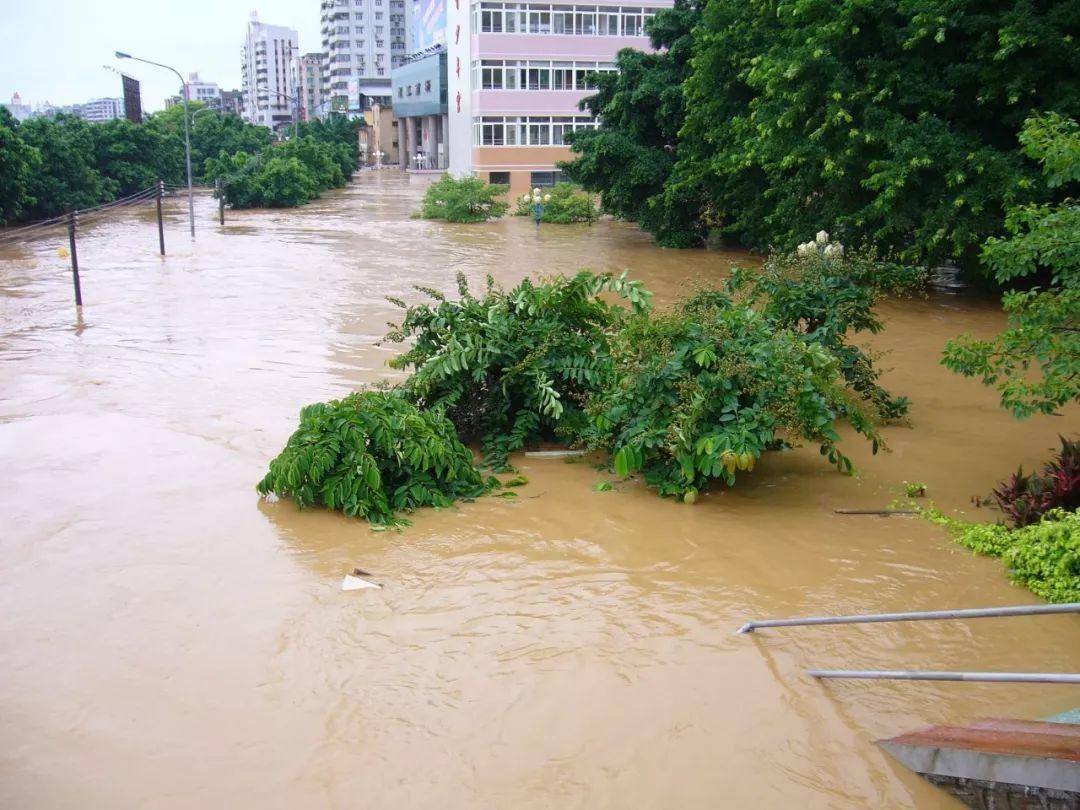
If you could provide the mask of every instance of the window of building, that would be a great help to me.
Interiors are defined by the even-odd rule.
[[[556,171],[534,171],[530,173],[530,186],[535,187],[550,187],[562,181],[562,171],[554,170]]]
[[[489,172],[489,184],[496,185],[510,185],[510,172],[508,171]]]
[[[473,5],[473,29],[483,33],[517,33],[595,36],[644,36],[644,23],[655,13],[655,9],[635,7],[601,7],[585,5],[563,4],[496,2],[492,0],[481,0]]]
[[[587,116],[486,116],[474,119],[474,146],[540,146],[564,144],[566,133],[581,129],[591,129],[597,126],[596,120]]]

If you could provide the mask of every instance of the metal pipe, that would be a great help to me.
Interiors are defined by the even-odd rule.
[[[798,618],[746,622],[736,633],[741,634],[752,632],[757,628],[770,627],[908,621],[947,619],[970,619],[974,618],[1073,613],[1080,613],[1080,602],[1054,605],[1036,605],[989,608],[890,613]]]
[[[79,271],[76,240],[76,233],[77,213],[73,211],[70,205],[67,208],[69,244],[76,307],[81,308],[83,304]]]
[[[163,228],[162,205],[162,201],[164,190],[164,185],[163,181],[159,180],[156,198],[156,207],[157,221],[159,236],[159,246],[161,256],[165,256],[165,246]]]
[[[869,679],[986,682],[1057,683],[1080,684],[1080,674],[1072,673],[1033,673],[999,672],[894,671],[876,670],[808,670],[807,674],[816,678]]]

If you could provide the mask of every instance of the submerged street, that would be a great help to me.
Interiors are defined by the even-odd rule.
[[[813,449],[771,454],[733,490],[711,492],[692,507],[658,497],[638,482],[616,482],[614,493],[592,488],[616,477],[585,462],[513,457],[528,482],[515,501],[489,497],[450,510],[418,512],[404,532],[372,532],[362,520],[258,499],[253,487],[293,430],[300,407],[399,375],[385,365],[399,347],[375,345],[400,311],[384,299],[421,300],[413,284],[452,292],[460,270],[480,289],[488,272],[506,287],[529,275],[629,269],[665,305],[696,285],[721,282],[739,252],[662,250],[627,223],[540,227],[513,217],[482,225],[453,225],[409,218],[424,190],[390,171],[362,173],[352,185],[295,211],[228,211],[223,229],[208,195],[196,200],[197,238],[187,237],[186,200],[167,201],[166,256],[160,258],[152,208],[124,212],[79,234],[84,311],[75,314],[65,234],[0,249],[0,561],[0,773],[0,806],[21,808],[88,807],[757,808],[959,807],[954,801],[881,753],[872,741],[924,725],[998,716],[1043,718],[1076,706],[1076,689],[1052,685],[815,681],[804,674],[811,668],[1080,671],[1080,625],[1069,616],[733,632],[747,620],[791,616],[1037,603],[1032,593],[1009,584],[999,561],[972,555],[920,518],[836,515],[835,508],[882,509],[903,496],[902,481],[924,481],[936,507],[982,521],[998,516],[970,503],[1017,467],[1037,467],[1077,415],[1014,420],[991,391],[938,365],[943,344],[958,333],[993,334],[1005,323],[997,303],[972,296],[886,302],[886,331],[872,339],[889,389],[912,399],[910,424],[885,429],[891,452],[874,456],[861,438],[844,443],[859,475],[841,477]],[[385,588],[343,594],[341,577],[359,565]]]

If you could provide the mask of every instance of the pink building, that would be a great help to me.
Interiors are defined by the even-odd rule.
[[[650,49],[643,25],[659,9],[672,6],[670,1],[656,0],[629,5],[603,0],[586,5],[533,2],[504,2],[451,0],[447,7],[446,44],[447,49],[449,170],[457,176],[473,173],[492,183],[509,183],[515,190],[554,183],[558,178],[555,164],[571,155],[563,139],[569,131],[597,126],[589,113],[578,109],[579,100],[593,92],[588,79],[589,73],[614,70],[616,53],[623,48]]]

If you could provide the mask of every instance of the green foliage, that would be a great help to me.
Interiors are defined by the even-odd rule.
[[[508,191],[506,186],[486,184],[477,177],[468,176],[458,179],[447,173],[426,189],[420,212],[422,218],[461,223],[476,223],[503,216],[510,206],[500,198]]]
[[[192,161],[193,170],[200,178],[206,174],[207,159],[240,153],[256,154],[269,146],[273,140],[273,133],[269,128],[245,122],[239,116],[232,114],[220,114],[208,111],[195,116],[191,129]],[[178,139],[179,151],[182,153],[183,121],[179,120],[167,128],[171,137]],[[150,122],[158,120],[156,114]]]
[[[600,130],[573,135],[573,146],[581,156],[565,167],[572,179],[601,194],[604,209],[639,222],[666,246],[693,246],[713,232],[755,248],[793,248],[801,234],[823,227],[841,234],[848,245],[872,244],[907,261],[929,265],[946,256],[974,264],[982,241],[1001,232],[1006,209],[1025,203],[1059,202],[1065,194],[1047,185],[1016,148],[1016,136],[1024,119],[1039,110],[1056,110],[1069,117],[1080,116],[1080,51],[1074,42],[1080,17],[1076,3],[1056,0],[708,0],[700,14],[685,8],[688,24],[676,25],[682,10],[658,14],[649,31],[671,49],[656,55],[619,54],[620,75],[605,77],[586,106],[603,117]]]
[[[683,83],[690,73],[694,26],[700,21],[703,3],[698,0],[677,0],[673,9],[659,10],[647,27],[654,54],[626,48],[616,55],[617,72],[596,74],[597,93],[581,102],[583,107],[602,120],[599,129],[578,131],[567,137],[575,157],[559,166],[570,178],[592,192],[600,192],[603,211],[639,223],[656,236],[660,244],[670,247],[686,247],[700,242],[704,232],[694,218],[699,206],[686,204],[683,193],[673,193],[666,185],[675,165],[678,134],[684,121]]]
[[[1020,419],[1035,413],[1052,413],[1069,402],[1080,402],[1080,204],[1072,197],[1058,204],[1024,205],[1010,209],[1005,222],[1009,237],[990,237],[983,248],[983,260],[1001,284],[1042,273],[1046,287],[1007,292],[1002,301],[1008,320],[1005,332],[983,341],[966,335],[948,343],[942,360],[945,366],[968,377],[976,377],[999,391],[1001,404]],[[1080,181],[1080,128],[1075,121],[1054,114],[1030,118],[1019,135],[1028,156],[1042,163],[1048,187],[1070,187]]]
[[[41,156],[39,151],[26,143],[21,136],[19,123],[6,108],[0,106],[0,224],[21,220],[36,203],[36,199],[29,192],[34,176],[40,169]]]
[[[543,190],[543,209],[541,221],[550,224],[593,223],[598,219],[599,214],[592,196],[571,183],[558,183],[553,188]],[[517,199],[514,215],[534,217],[535,212],[531,194],[527,193]]]
[[[771,254],[761,268],[753,271],[734,269],[729,291],[743,293],[748,303],[758,308],[769,321],[780,328],[792,330],[808,342],[822,346],[839,360],[843,376],[855,392],[884,419],[896,419],[906,414],[908,403],[904,397],[894,398],[877,383],[880,372],[874,368],[871,355],[849,342],[849,337],[862,332],[878,333],[884,326],[873,309],[884,294],[903,295],[918,290],[925,281],[925,273],[922,269],[882,260],[870,251],[845,251],[838,243],[830,242],[828,233],[820,231],[815,241],[802,244],[795,254]]]
[[[916,498],[925,497],[927,492],[927,486],[924,482],[916,481],[909,482],[905,480],[902,484],[905,495],[909,498]]]
[[[627,322],[612,344],[615,366],[612,384],[594,393],[587,408],[594,421],[588,444],[609,450],[619,476],[643,471],[646,482],[661,494],[678,496],[691,503],[713,480],[732,486],[739,471],[750,471],[765,451],[778,448],[800,437],[818,445],[822,454],[842,471],[850,474],[853,464],[838,448],[837,422],[845,420],[874,443],[875,452],[881,442],[870,412],[843,380],[840,360],[821,344],[810,340],[720,291],[705,290],[682,302],[671,314],[653,317],[636,316]]]
[[[74,117],[61,115],[54,119],[35,118],[22,122],[18,129],[18,135],[27,146],[41,156],[25,187],[26,201],[23,205],[23,217],[29,219],[47,218],[61,214],[68,205],[74,208],[86,208],[114,199],[119,191],[119,183],[102,175],[95,165],[96,147],[94,125]]]
[[[406,309],[401,325],[386,335],[391,343],[415,339],[411,348],[390,362],[393,367],[416,369],[402,388],[419,407],[443,409],[466,440],[480,439],[487,463],[505,469],[508,453],[556,435],[572,440],[585,422],[582,407],[585,397],[603,384],[610,367],[609,336],[625,312],[598,297],[604,290],[624,297],[638,313],[650,308],[650,296],[638,283],[619,277],[581,272],[570,278],[551,278],[537,285],[527,279],[508,292],[496,287],[489,276],[486,292],[477,298],[469,290],[463,276],[458,277],[460,299],[453,302],[435,290],[420,289],[435,301],[408,307],[401,301],[392,302]]]
[[[972,524],[950,518],[935,510],[926,510],[922,514],[932,521],[947,528],[956,542],[979,553],[1000,558],[1009,570],[1011,581],[1026,587],[1049,602],[1064,603],[1080,601],[1080,513],[1057,510],[1048,513],[1039,522],[1017,529],[1010,529],[1000,524]]]
[[[490,490],[498,482],[484,479],[474,465],[472,452],[458,440],[452,424],[437,410],[420,410],[394,391],[368,391],[350,395],[344,399],[311,405],[301,410],[300,423],[280,455],[271,461],[268,473],[257,486],[259,493],[290,497],[301,507],[317,504],[380,525],[395,523],[395,512],[407,512],[423,506],[447,507],[457,499],[476,497]]]
[[[271,144],[255,155],[239,153],[206,160],[206,175],[211,180],[220,179],[225,200],[232,208],[266,207],[293,207],[305,204],[318,197],[324,190],[345,185],[351,175],[349,151],[343,144],[319,141],[308,135],[278,144]]]

